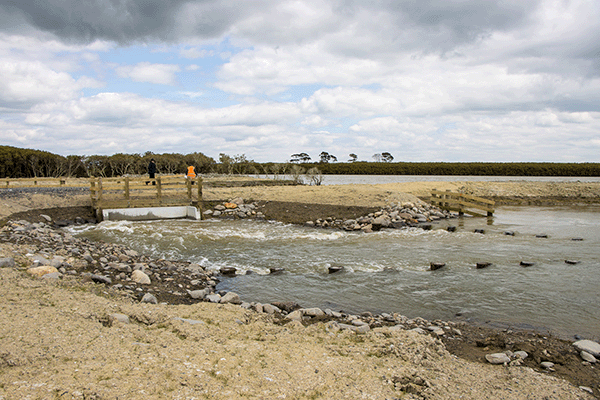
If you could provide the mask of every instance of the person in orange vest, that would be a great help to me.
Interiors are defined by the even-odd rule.
[[[187,171],[187,176],[186,174],[187,179],[188,179],[192,180],[196,178],[196,174],[195,171],[194,166],[188,166]],[[193,185],[193,180],[192,183]]]

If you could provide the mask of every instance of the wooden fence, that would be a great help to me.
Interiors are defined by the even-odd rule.
[[[86,187],[88,183],[87,179],[75,178],[67,178],[63,177],[59,178],[4,178],[0,179],[0,188],[14,188],[37,187]]]
[[[457,211],[461,216],[465,213],[477,216],[492,216],[495,210],[494,207],[496,202],[483,198],[449,191],[440,191],[432,189],[430,203],[439,207],[442,209],[452,211]],[[481,211],[487,213],[482,215]]]
[[[97,210],[101,209],[178,206],[192,205],[198,207],[201,212],[202,202],[202,178],[188,179],[180,176],[161,176],[151,179],[144,177],[94,178],[90,178],[90,193],[93,207]]]

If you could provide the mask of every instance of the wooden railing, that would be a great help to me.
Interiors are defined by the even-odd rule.
[[[88,185],[87,180],[83,179],[62,177],[58,178],[45,178],[4,178],[0,179],[0,188],[13,188],[36,187],[84,187]]]
[[[495,210],[494,207],[496,202],[483,198],[449,191],[440,191],[432,189],[430,203],[441,208],[442,209],[450,211],[457,211],[461,215],[467,213],[476,216],[492,216]],[[482,211],[486,213],[485,215],[479,212]],[[473,211],[474,209],[478,211]]]
[[[193,205],[201,209],[202,203],[202,178],[189,179],[180,176],[161,176],[151,179],[144,177],[94,178],[90,178],[90,193],[93,207],[97,209],[153,207]]]

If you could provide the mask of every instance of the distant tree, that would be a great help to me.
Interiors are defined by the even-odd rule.
[[[309,180],[309,184],[311,185],[320,186],[323,180],[323,175],[321,171],[317,168],[315,167],[311,167],[306,173],[307,176]]]
[[[194,165],[197,173],[205,173],[210,172],[211,168],[215,163],[214,159],[203,154],[204,153],[195,152],[189,154],[185,156],[185,161],[186,165]]]
[[[290,162],[295,163],[305,163],[311,160],[311,158],[308,154],[303,152],[304,153],[300,153],[292,154],[291,157]]]
[[[320,162],[323,163],[335,162],[337,161],[337,157],[328,153],[329,152],[321,152],[320,155]]]
[[[133,155],[129,154],[118,153],[108,157],[108,162],[110,167],[112,171],[113,176],[123,176],[130,173],[134,172],[133,168],[140,156],[137,154]]]
[[[162,174],[172,175],[175,174],[181,174],[185,173],[187,165],[185,163],[184,156],[178,153],[166,153],[158,155],[158,154],[154,156],[157,166],[157,170]]]
[[[372,156],[372,157],[375,162],[381,162],[382,158],[382,154],[381,153],[377,153]]]
[[[394,157],[388,152],[385,152],[381,153],[381,160],[384,162],[389,162],[393,161]]]
[[[349,158],[348,162],[355,162],[357,159],[357,155],[353,153],[351,153],[349,154],[350,160]]]
[[[93,155],[91,156],[87,156],[83,158],[83,163],[85,167],[86,172],[89,177],[106,177],[108,173],[109,166],[108,161],[108,157],[103,155]]]

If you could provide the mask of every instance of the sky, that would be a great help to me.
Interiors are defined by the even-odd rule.
[[[373,154],[390,152],[396,161],[469,162],[600,162],[600,3],[596,0],[375,0],[371,1],[345,0],[0,0],[0,145],[42,150],[64,155],[110,155],[118,153],[202,153],[217,160],[220,154],[241,155],[258,162],[287,162],[296,153],[306,152],[316,161],[323,150],[345,162],[355,153],[359,160],[374,161]]]

